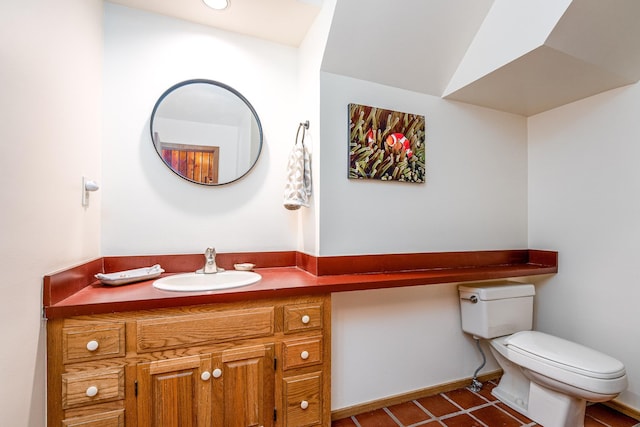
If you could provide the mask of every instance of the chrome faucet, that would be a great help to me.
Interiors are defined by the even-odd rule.
[[[205,263],[202,269],[196,271],[196,273],[212,274],[224,271],[224,269],[217,266],[216,261],[216,253],[215,248],[210,247],[206,249],[204,254],[205,258]]]

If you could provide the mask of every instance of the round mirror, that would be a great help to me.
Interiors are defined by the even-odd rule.
[[[174,85],[162,94],[154,106],[150,122],[151,137],[156,151],[165,164],[174,172],[186,180],[199,184],[212,186],[230,183],[239,179],[248,173],[255,164],[261,152],[263,139],[261,123],[253,107],[239,92],[224,84],[209,80],[198,79],[185,81]]]

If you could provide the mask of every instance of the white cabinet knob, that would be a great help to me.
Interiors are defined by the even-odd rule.
[[[301,409],[305,410],[307,409],[309,405],[308,401],[304,400],[303,400],[300,405]]]
[[[310,321],[310,317],[307,315],[303,315],[301,319],[302,323],[304,324],[308,324]]]
[[[307,351],[302,351],[300,355],[300,356],[303,360],[307,360],[309,357],[309,352]]]
[[[208,371],[203,371],[201,375],[201,379],[204,381],[208,381],[211,377],[211,373]]]
[[[93,397],[97,395],[98,393],[98,388],[95,386],[91,386],[87,388],[86,392],[86,396],[91,397]]]
[[[216,378],[220,378],[222,376],[222,372],[221,369],[217,368],[213,370],[213,377]]]
[[[99,344],[97,340],[92,340],[88,342],[87,342],[86,346],[87,350],[92,352],[97,350],[99,346]]]

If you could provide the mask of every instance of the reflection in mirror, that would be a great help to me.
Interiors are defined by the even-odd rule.
[[[198,79],[185,81],[177,84],[165,91],[155,104],[150,121],[151,136],[156,152],[171,170],[186,180],[205,185],[220,185],[236,181],[248,173],[256,163],[262,148],[262,127],[256,112],[251,105],[239,92],[224,84],[209,80]]]

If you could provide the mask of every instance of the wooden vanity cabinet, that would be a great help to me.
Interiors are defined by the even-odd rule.
[[[48,427],[79,427],[303,427],[330,426],[330,295],[301,297],[84,316],[49,320],[48,326]]]

